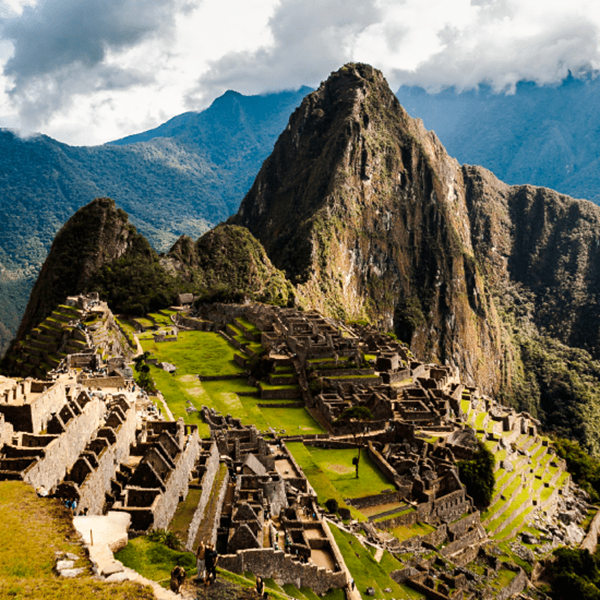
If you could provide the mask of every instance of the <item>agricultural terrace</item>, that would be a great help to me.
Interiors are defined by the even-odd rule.
[[[0,583],[0,598],[34,598],[40,600],[53,600],[57,598],[77,598],[81,600],[154,600],[152,589],[133,582],[109,583],[97,580],[92,574],[90,563],[74,529],[69,511],[57,500],[38,498],[32,487],[25,483],[14,481],[0,482]],[[79,557],[75,563],[75,568],[85,568],[84,573],[72,579],[58,578],[54,571],[56,560],[55,552],[60,553],[68,552]]]
[[[319,502],[323,505],[328,499],[333,498],[337,501],[339,506],[349,508],[353,517],[363,521],[367,520],[367,515],[348,505],[345,500],[381,493],[385,490],[395,489],[393,485],[376,466],[372,461],[365,450],[362,451],[359,467],[359,477],[355,478],[355,468],[351,460],[358,455],[356,449],[325,449],[307,446],[300,442],[289,442],[287,447],[303,470],[310,483],[317,494]]]
[[[244,377],[237,377],[244,371],[234,360],[234,354],[239,351],[220,335],[214,332],[182,331],[176,342],[157,343],[151,338],[142,337],[140,341],[144,350],[150,352],[153,358],[176,365],[177,371],[172,375],[151,365],[151,374],[175,418],[183,417],[186,422],[198,424],[201,437],[210,435],[208,425],[203,422],[198,412],[187,413],[186,408],[193,406],[199,410],[203,405],[211,407],[225,415],[230,414],[246,425],[254,424],[259,430],[267,430],[271,427],[289,434],[315,434],[325,432],[303,407],[297,407],[289,400],[290,407],[274,408],[262,405],[287,403],[285,400],[272,401],[260,399],[258,388],[249,386]],[[215,381],[200,381],[198,376],[232,375],[231,379]]]
[[[330,528],[347,566],[355,580],[357,589],[361,591],[362,600],[370,599],[364,592],[369,587],[373,587],[375,591],[375,597],[390,600],[395,598],[408,600],[424,598],[422,594],[405,585],[399,584],[390,577],[389,573],[395,570],[402,569],[404,565],[392,556],[389,552],[385,551],[377,562],[374,555],[374,548],[361,545],[352,534],[332,524]]]

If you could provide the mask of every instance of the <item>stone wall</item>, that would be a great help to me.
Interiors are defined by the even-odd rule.
[[[351,499],[349,503],[359,510],[385,504],[393,503],[402,501],[404,498],[403,492],[395,492],[391,493],[385,493],[367,496],[360,498]]]
[[[393,484],[399,487],[398,482],[398,475],[396,471],[375,448],[371,441],[368,444],[368,454],[371,459],[375,464]]]
[[[78,382],[85,386],[92,388],[117,388],[125,386],[125,379],[121,376],[99,377],[91,377],[81,376],[78,380]]]
[[[294,389],[267,389],[261,388],[260,394],[262,399],[266,400],[269,399],[293,399],[300,398],[302,395],[300,388]]]
[[[213,325],[211,322],[198,319],[191,317],[178,313],[176,316],[176,323],[178,326],[182,326],[188,329],[202,331],[212,331]]]
[[[45,382],[40,385],[41,382],[32,382],[32,392],[40,390],[41,394],[34,396],[29,393],[17,403],[0,403],[0,413],[4,413],[5,421],[13,425],[15,431],[21,431],[31,433],[38,433],[46,428],[53,413],[59,412],[66,402],[66,395],[65,386],[61,381],[53,384]]]
[[[480,524],[480,515],[479,510],[473,513],[466,516],[459,520],[452,523],[448,524],[448,531],[454,539],[459,538],[465,534],[468,530]]]
[[[177,456],[175,469],[171,473],[166,483],[166,490],[161,494],[154,511],[154,528],[167,528],[177,508],[181,496],[186,496],[188,491],[189,479],[189,475],[194,467],[196,461],[200,450],[200,444],[197,430],[195,430],[187,436],[183,451]]]
[[[84,407],[80,414],[68,421],[65,432],[45,447],[45,456],[29,468],[24,475],[24,480],[31,484],[34,488],[43,487],[49,492],[64,479],[68,470],[73,466],[98,428],[105,411],[105,404],[98,399],[92,398]]]
[[[111,481],[119,465],[128,458],[131,444],[135,441],[136,423],[136,412],[133,404],[124,412],[125,420],[117,429],[113,429],[116,439],[114,443],[105,448],[98,460],[98,466],[93,472],[89,474],[79,488],[80,499],[78,508],[81,512],[87,507],[89,515],[99,515],[103,513],[106,493],[111,489]],[[103,435],[101,430],[98,435]]]
[[[0,450],[4,444],[12,442],[11,441],[14,433],[14,429],[12,424],[5,421],[4,416],[1,412],[0,415]]]
[[[506,586],[498,592],[496,596],[496,600],[506,600],[517,594],[521,592],[525,589],[528,584],[528,580],[525,572],[523,569],[519,569],[519,571],[515,578]]]
[[[401,525],[406,526],[411,526],[422,520],[420,519],[417,511],[413,510],[409,510],[395,517],[373,523],[378,529],[385,530],[389,528],[394,528]]]
[[[188,536],[186,544],[186,550],[193,551],[193,545],[196,538],[197,532],[204,516],[205,509],[209,498],[213,483],[219,467],[219,452],[216,443],[212,443],[209,456],[205,464],[206,470],[200,483],[202,489],[201,496],[188,530]]]
[[[313,564],[303,564],[296,561],[282,551],[269,548],[265,549],[257,549],[241,550],[236,554],[221,555],[219,559],[219,567],[239,574],[249,571],[264,578],[273,578],[280,585],[291,584],[298,588],[309,587],[317,594],[322,594],[333,588],[337,589],[344,588],[347,584],[346,574],[341,571],[333,572]]]
[[[465,548],[473,545],[480,541],[480,534],[479,529],[473,529],[465,534],[464,536],[457,540],[448,544],[448,545],[441,549],[440,553],[446,557],[456,553]]]
[[[589,530],[585,538],[581,544],[580,549],[587,549],[592,555],[595,551],[598,543],[598,537],[600,530],[600,511],[594,517],[590,525]]]

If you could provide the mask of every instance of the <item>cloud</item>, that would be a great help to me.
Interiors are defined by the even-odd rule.
[[[383,16],[375,0],[332,0],[325,2],[318,0],[282,0],[269,22],[271,37],[269,43],[253,51],[231,52],[210,63],[209,69],[200,77],[196,86],[189,93],[187,99],[190,109],[205,104],[207,98],[211,98],[231,88],[246,94],[260,93],[269,90],[296,88],[302,85],[315,85],[326,75],[348,61],[356,39],[367,28]]]
[[[446,87],[471,88],[485,81],[497,90],[510,92],[521,79],[543,84],[560,82],[570,71],[576,74],[600,69],[600,3],[590,0],[455,0],[0,0],[0,125],[41,130],[68,143],[86,144],[103,142],[150,128],[185,110],[200,110],[229,88],[249,95],[309,85],[313,87],[348,61],[365,62],[381,69],[394,89],[401,84],[419,85],[434,91]]]
[[[600,6],[588,0],[572,0],[567,4],[560,0],[389,0],[306,2],[282,0],[269,22],[273,40],[252,52],[231,52],[212,62],[187,97],[189,107],[201,106],[205,100],[231,88],[244,93],[251,93],[316,84],[347,61],[367,62],[382,70],[392,85],[411,84],[434,90],[452,86],[462,89],[474,87],[483,82],[491,84],[498,91],[512,91],[519,80],[535,81],[541,84],[557,83],[566,77],[569,71],[575,74],[600,67],[599,37],[600,21]]]
[[[496,91],[513,92],[517,83],[523,80],[533,81],[541,85],[558,83],[570,73],[576,74],[597,70],[600,66],[599,38],[600,24],[600,11],[584,2],[574,0],[567,5],[563,3],[547,3],[479,0],[472,2],[473,12],[462,25],[440,29],[437,33],[440,48],[409,68],[399,68],[390,60],[386,61],[389,78],[396,83],[419,85],[434,91],[447,87],[454,87],[460,90],[476,87],[480,83],[490,84]]]
[[[124,67],[115,63],[115,56],[149,38],[172,35],[176,13],[189,7],[180,0],[41,0],[34,6],[24,6],[20,14],[14,13],[0,20],[0,33],[3,39],[12,42],[13,54],[4,64],[4,75],[10,82],[9,96],[18,106],[27,124],[41,123],[55,111],[66,106],[75,94],[87,94],[103,90],[122,89],[148,82],[151,75],[142,68]]]

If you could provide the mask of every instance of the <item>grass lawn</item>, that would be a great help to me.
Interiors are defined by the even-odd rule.
[[[387,489],[393,488],[393,485],[376,466],[370,458],[366,450],[362,449],[359,470],[359,478],[355,478],[355,468],[351,461],[357,456],[357,449],[340,449],[332,450],[308,447],[315,461],[330,480],[343,497],[356,498],[380,493]]]
[[[177,370],[173,375],[151,365],[151,374],[162,393],[175,418],[183,417],[186,422],[198,424],[201,437],[207,437],[211,432],[198,413],[187,414],[185,409],[190,406],[189,402],[198,409],[205,405],[213,408],[224,415],[228,414],[241,419],[244,425],[254,424],[259,430],[266,430],[270,427],[284,429],[289,433],[323,433],[323,429],[304,408],[259,408],[258,389],[248,385],[244,379],[240,378],[218,381],[199,381],[197,374],[209,375],[237,374],[244,370],[233,361],[233,355],[237,350],[219,335],[211,332],[192,332],[181,332],[178,342],[156,343],[150,339],[141,341],[144,349],[151,352],[153,356],[177,366]],[[238,396],[238,392],[256,392],[257,397]]]
[[[180,374],[188,374],[212,376],[241,373],[245,370],[234,362],[233,356],[238,350],[215,332],[187,331],[181,331],[177,342],[170,342],[156,343],[151,339],[145,339],[141,341],[143,349],[150,352],[161,361],[165,361],[176,365]]]
[[[172,569],[177,565],[183,566],[188,574],[196,573],[196,562],[194,554],[189,552],[180,552],[172,550],[163,544],[149,540],[145,535],[129,541],[126,547],[115,554],[115,558],[120,561],[126,566],[133,569],[148,579],[158,582],[163,587],[168,588]]]
[[[90,564],[78,539],[78,535],[73,527],[70,513],[58,501],[38,498],[32,487],[22,482],[7,481],[0,483],[0,577],[0,598],[52,600],[59,598],[76,598],[80,600],[132,600],[136,599],[153,600],[154,596],[151,588],[130,582],[112,584],[96,580],[91,575]],[[59,578],[53,571],[55,564],[55,551],[70,552],[79,556],[74,566],[87,568],[83,575],[74,579]]]
[[[389,599],[416,599],[423,598],[423,595],[406,586],[397,583],[388,575],[391,571],[401,568],[402,564],[386,551],[380,563],[376,562],[370,551],[362,546],[354,536],[330,524],[331,531],[343,556],[344,560],[354,579],[358,590],[364,600],[370,600],[365,592],[368,587],[375,588],[375,597]],[[387,588],[391,588],[392,592],[383,592]]]
[[[356,450],[329,450],[307,447],[301,442],[291,442],[286,445],[298,463],[299,463],[318,496],[318,500],[322,504],[330,498],[335,498],[340,506],[350,508],[353,518],[363,521],[367,518],[356,509],[346,504],[344,498],[356,498],[378,493],[385,489],[389,489],[391,484],[376,467],[364,451],[361,454],[361,461],[359,469],[360,478],[356,479],[352,458],[356,456]]]
[[[409,526],[403,526],[401,525],[388,530],[392,535],[402,542],[416,536],[422,536],[435,531],[435,527],[422,523],[416,523],[415,525]]]

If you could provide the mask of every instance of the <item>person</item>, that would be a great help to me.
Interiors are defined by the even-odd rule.
[[[205,557],[206,549],[202,540],[198,547],[196,555],[197,563],[197,581],[200,582],[200,581],[205,582],[206,578],[205,565]]]
[[[205,585],[209,585],[211,583],[216,581],[216,566],[218,559],[218,555],[212,543],[208,543],[205,555],[205,563],[207,575],[206,574]]]
[[[263,577],[257,576],[256,579],[256,586],[255,588],[258,595],[261,600],[264,596],[264,582],[262,578]]]
[[[175,566],[171,572],[170,581],[170,588],[172,592],[178,593],[186,577],[185,569],[181,566]]]

